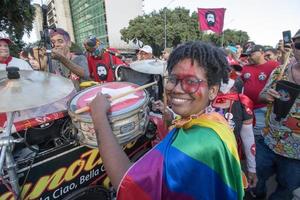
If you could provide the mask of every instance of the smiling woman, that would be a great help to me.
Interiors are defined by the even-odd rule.
[[[135,163],[131,163],[119,145],[108,122],[107,112],[111,106],[106,96],[98,94],[90,105],[92,118],[97,136],[99,148],[105,167],[113,185],[118,190],[117,199],[151,199],[155,200],[168,199],[242,199],[244,195],[240,163],[237,152],[236,143],[234,135],[223,117],[216,113],[204,113],[207,107],[217,94],[221,81],[226,82],[228,78],[227,69],[227,61],[223,52],[217,48],[202,42],[189,42],[179,46],[172,52],[168,61],[168,71],[169,75],[165,87],[167,91],[168,101],[174,112],[181,116],[180,120],[174,121],[174,128],[161,142]]]

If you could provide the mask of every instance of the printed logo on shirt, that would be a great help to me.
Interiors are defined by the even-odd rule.
[[[249,73],[245,73],[244,76],[245,79],[249,79],[251,76],[251,74]]]
[[[100,80],[103,81],[107,80],[108,73],[106,68],[105,65],[101,64],[97,64],[97,74]]]
[[[258,77],[259,80],[262,81],[266,80],[267,76],[264,72],[261,72]]]

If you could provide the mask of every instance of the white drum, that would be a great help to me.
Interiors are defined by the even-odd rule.
[[[149,120],[149,110],[148,106],[149,100],[149,94],[144,90],[142,90],[113,101],[108,116],[112,129],[120,144],[125,144],[137,138],[145,133]],[[69,101],[68,108],[68,112],[72,119],[73,123],[78,130],[80,143],[97,149],[97,141],[91,117],[89,113],[75,114],[75,111],[85,106],[100,92],[103,94],[108,94],[112,96],[140,87],[136,84],[125,82],[109,82],[101,85],[88,88],[78,93]]]

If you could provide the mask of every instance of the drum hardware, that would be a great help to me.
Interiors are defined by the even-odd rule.
[[[16,170],[16,164],[12,154],[13,144],[25,141],[21,139],[12,139],[11,134],[15,115],[18,111],[35,108],[41,106],[57,101],[69,95],[75,88],[71,80],[49,73],[34,71],[21,71],[16,67],[9,67],[7,70],[7,75],[3,73],[0,76],[0,111],[7,114],[7,123],[3,132],[0,136],[1,151],[0,160],[0,175],[2,179],[4,176],[4,163],[9,180],[14,195],[19,196],[20,192],[19,179]]]
[[[164,72],[166,61],[164,61],[156,59],[148,59],[150,60],[145,60],[137,61],[130,63],[129,67],[134,70],[138,72],[144,73],[147,74],[155,74],[163,76],[164,74]]]
[[[115,77],[116,81],[122,81],[122,78],[120,74],[119,73],[119,69],[122,67],[127,67],[123,65],[118,65],[115,69]]]
[[[157,84],[153,85],[152,87],[154,90],[154,98],[155,100],[159,100],[159,85]],[[154,78],[155,82],[159,83],[160,79],[161,81],[161,76],[156,74],[155,76],[154,74]]]
[[[25,141],[24,140],[23,138],[15,139],[11,136],[5,137],[6,136],[2,137],[1,136],[0,145],[1,147],[4,146],[12,147],[10,146],[16,143],[20,143]]]
[[[134,89],[118,95],[112,96],[110,99],[110,101],[113,101],[128,95],[134,93],[138,91],[143,90],[153,85],[157,84],[157,81],[154,81],[154,82],[138,87]],[[84,112],[87,112],[89,110],[89,106],[85,106],[85,107],[79,109],[75,111],[75,114],[80,114]]]
[[[13,190],[15,194],[19,194],[20,190],[20,188],[18,182],[18,177],[15,168],[16,168],[16,164],[13,158],[12,151],[12,144],[13,143],[9,142],[7,144],[1,147],[0,166],[0,174],[3,178],[4,173],[3,172],[4,161],[5,162],[7,171],[9,177],[9,181]],[[8,113],[7,114],[8,118],[7,125],[5,128],[3,136],[0,139],[1,141],[3,138],[4,137],[10,137],[11,135],[11,131],[13,123],[15,112],[10,112]]]

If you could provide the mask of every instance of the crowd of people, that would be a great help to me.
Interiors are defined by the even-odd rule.
[[[110,105],[107,96],[99,94],[90,104],[91,112],[100,152],[105,168],[113,186],[118,192],[118,199],[243,199],[246,191],[251,199],[274,199],[285,199],[300,198],[300,100],[299,96],[300,86],[300,29],[292,39],[292,43],[285,45],[281,39],[276,48],[268,47],[250,42],[243,44],[231,44],[222,48],[198,41],[184,43],[172,48],[165,48],[162,52],[160,59],[167,61],[167,77],[163,77],[167,106],[161,101],[153,102],[152,109],[157,109],[166,114],[170,122],[169,132],[165,138],[161,138],[161,142],[135,163],[131,162],[121,148],[112,132],[107,115]],[[37,70],[48,71],[73,80],[78,91],[80,82],[91,80],[102,83],[116,81],[114,71],[118,65],[130,66],[130,62],[126,62],[119,57],[116,49],[106,48],[100,40],[92,36],[85,41],[84,46],[86,54],[78,55],[70,51],[71,43],[69,34],[61,28],[50,31],[51,42],[53,46],[51,55],[52,69],[48,68],[45,52],[39,48],[33,48],[22,51],[19,59],[11,56],[9,50],[12,41],[8,38],[0,38],[0,72],[11,66],[16,66],[21,70]],[[136,60],[141,61],[155,59],[151,45],[145,45],[137,51]],[[289,87],[297,91],[293,101],[288,89],[276,89],[280,80],[292,83]],[[266,183],[272,175],[276,175],[276,189],[270,196]],[[282,101],[287,114],[282,116],[276,113],[278,101]]]

